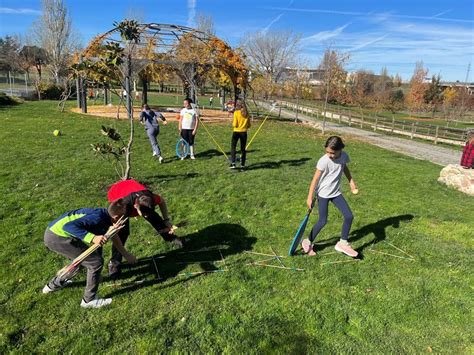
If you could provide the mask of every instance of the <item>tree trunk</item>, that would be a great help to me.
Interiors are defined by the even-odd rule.
[[[142,77],[141,79],[142,87],[142,106],[148,103],[148,81],[147,79]]]

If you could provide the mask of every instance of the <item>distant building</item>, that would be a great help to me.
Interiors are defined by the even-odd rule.
[[[324,70],[320,69],[309,69],[305,68],[303,69],[286,67],[283,71],[281,77],[281,81],[285,81],[294,79],[297,75],[312,86],[320,86],[323,82],[324,74]]]

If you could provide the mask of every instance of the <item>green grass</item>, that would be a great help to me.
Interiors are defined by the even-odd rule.
[[[28,103],[0,110],[1,129],[0,185],[3,199],[0,209],[1,227],[0,352],[66,352],[71,353],[122,352],[343,353],[420,353],[430,350],[440,353],[473,353],[472,333],[472,238],[474,207],[473,199],[436,182],[440,170],[438,166],[377,148],[345,136],[346,149],[352,160],[351,169],[360,189],[359,195],[345,195],[355,215],[352,231],[353,244],[365,257],[358,263],[322,264],[349,259],[336,253],[310,258],[300,256],[282,260],[285,264],[307,270],[300,272],[244,265],[257,258],[243,252],[250,250],[271,254],[271,247],[281,255],[286,255],[291,239],[304,214],[307,189],[325,138],[305,126],[269,121],[252,144],[248,157],[248,172],[232,173],[201,127],[196,139],[197,161],[178,161],[173,158],[177,132],[176,123],[163,127],[159,140],[168,162],[160,165],[152,158],[149,143],[141,126],[137,125],[132,161],[132,176],[145,182],[165,197],[175,223],[187,221],[178,231],[188,242],[188,251],[221,247],[229,271],[188,277],[176,274],[219,267],[219,262],[201,263],[197,261],[221,259],[216,251],[182,254],[155,236],[151,227],[143,220],[132,220],[132,233],[127,246],[137,257],[164,256],[157,261],[164,280],[156,283],[151,266],[144,264],[127,270],[120,281],[126,284],[114,288],[104,272],[104,282],[99,290],[102,296],[112,296],[114,301],[108,309],[86,310],[79,307],[84,285],[84,275],[79,275],[73,287],[46,296],[40,293],[42,287],[67,261],[44,247],[42,239],[46,225],[63,212],[80,207],[106,206],[106,188],[117,179],[113,167],[106,161],[94,157],[89,144],[105,139],[99,133],[101,124],[113,125],[124,135],[127,131],[127,122],[57,112],[53,102]],[[318,251],[322,254],[332,252],[342,221],[340,215],[331,207],[328,224],[319,237]],[[230,144],[231,128],[228,124],[209,124],[208,128],[227,150]],[[405,255],[388,245],[386,240],[415,257],[413,261],[370,252],[369,248],[401,256]],[[104,248],[105,261],[110,257],[110,245]],[[63,136],[53,137],[53,129],[61,129]],[[195,264],[177,264],[179,260],[195,260]],[[143,279],[144,283],[136,285],[129,283]],[[309,223],[316,223],[315,212]],[[342,189],[349,190],[345,180]]]

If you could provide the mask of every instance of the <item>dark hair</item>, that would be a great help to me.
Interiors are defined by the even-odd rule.
[[[128,215],[128,209],[127,205],[124,200],[121,198],[111,202],[108,208],[108,212],[110,216],[118,216],[120,217],[124,215]]]
[[[194,101],[190,98],[185,98],[184,101],[186,101],[190,104],[194,103],[192,102]]]
[[[144,109],[149,110],[150,110],[150,108],[148,104],[144,104],[143,107]]]
[[[155,208],[154,207],[154,201],[152,197],[146,194],[144,194],[137,197],[136,201],[140,206],[141,207],[145,207],[151,209]]]
[[[330,136],[327,140],[325,144],[325,148],[329,148],[332,149],[336,151],[342,150],[345,146],[342,140],[339,136]]]

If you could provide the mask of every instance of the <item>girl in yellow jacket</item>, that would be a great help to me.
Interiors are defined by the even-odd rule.
[[[231,143],[231,163],[230,168],[235,170],[236,166],[235,164],[236,158],[236,151],[237,141],[240,140],[241,153],[241,157],[240,161],[241,165],[241,169],[245,169],[246,155],[247,131],[250,126],[250,122],[249,117],[248,110],[244,102],[239,100],[236,104],[235,110],[233,116],[233,133]]]

